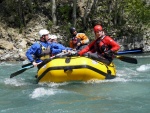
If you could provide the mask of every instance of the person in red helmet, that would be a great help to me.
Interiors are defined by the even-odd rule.
[[[84,48],[80,51],[78,53],[80,56],[85,55],[86,55],[92,58],[100,61],[108,65],[111,63],[114,57],[114,53],[116,53],[120,48],[119,44],[112,39],[111,37],[106,35],[101,25],[95,25],[94,28],[95,38],[97,38],[86,47]]]

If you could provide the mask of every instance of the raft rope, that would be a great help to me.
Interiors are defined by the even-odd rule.
[[[113,76],[100,70],[88,65],[78,65],[76,66],[69,66],[69,69],[73,69],[71,70],[76,69],[80,69],[84,68],[92,70],[106,77],[106,79],[112,79],[116,77],[114,76]],[[55,67],[52,67],[48,68],[37,78],[37,82],[39,82],[46,74],[47,73],[52,70],[64,70],[68,68],[68,66],[59,66]]]

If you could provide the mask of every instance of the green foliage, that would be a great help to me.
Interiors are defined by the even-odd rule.
[[[53,27],[53,23],[50,19],[47,23],[47,29],[51,29],[52,25]]]
[[[150,16],[150,6],[145,3],[144,1],[140,0],[128,0],[128,2],[127,0],[128,4],[126,4],[125,10],[128,16],[129,19],[130,17],[129,21],[136,23],[141,23],[146,25],[147,24],[150,22],[150,18],[149,20]]]
[[[57,11],[59,18],[60,19],[62,19],[59,21],[62,21],[66,23],[69,21],[70,21],[71,17],[72,16],[70,16],[72,11],[72,7],[68,4],[64,4],[64,5],[57,6]]]
[[[105,0],[107,1],[98,2],[97,4],[97,8],[92,16],[98,18],[102,22],[100,22],[104,27],[108,34],[116,34],[113,36],[117,37],[120,37],[124,35],[132,38],[137,36],[143,36],[144,33],[143,26],[149,27],[150,19],[150,6],[143,0],[127,0],[113,1]],[[108,3],[109,1],[109,5]],[[110,9],[111,7],[111,11]],[[95,15],[96,13],[96,17]]]
[[[64,25],[60,26],[61,32],[62,30],[61,34],[64,35],[62,34],[66,34],[68,35],[63,37],[63,43],[62,41],[63,45],[70,47],[69,46],[70,37],[73,37],[71,36],[70,35],[70,31],[69,30],[71,26],[72,28],[71,23],[68,22],[64,27]]]
[[[3,11],[2,16],[4,17],[4,21],[6,17],[7,19],[8,25],[15,27],[20,27],[18,28],[22,29],[22,27],[26,26],[25,16],[29,17],[29,15],[31,15],[34,11],[33,12],[34,8],[34,3],[33,5],[31,0],[6,0],[0,4],[2,5],[4,10]],[[28,19],[27,20],[28,22]]]
[[[87,17],[87,22],[85,26],[83,26],[83,17],[81,17],[80,12],[78,7],[76,11],[77,12],[76,19],[77,25],[76,27],[79,31],[84,29],[84,27],[88,27],[87,31],[85,31],[88,36],[93,37],[93,35],[89,29],[92,29],[92,22],[95,18],[96,19],[102,24],[104,28],[108,33],[109,34],[114,34],[114,37],[120,37],[124,35],[132,38],[136,35],[140,36],[144,35],[145,30],[150,27],[150,5],[145,2],[147,0],[106,0],[102,1],[96,0],[98,1],[94,3],[95,6]],[[42,13],[44,15],[50,19],[47,23],[48,30],[49,29],[53,26],[51,12],[51,8],[52,6],[51,1],[45,0],[3,0],[0,4],[0,11],[1,9],[0,15],[8,24],[9,25],[15,27],[20,28],[20,33],[22,30],[26,25],[34,16],[35,13],[37,15]],[[62,30],[66,31],[65,33],[69,34],[69,28],[72,24],[72,14],[73,8],[72,1],[66,0],[67,1],[61,0],[56,0],[56,6],[57,24],[59,27],[60,25]],[[86,6],[82,9],[86,8]],[[143,29],[144,25],[145,29]]]

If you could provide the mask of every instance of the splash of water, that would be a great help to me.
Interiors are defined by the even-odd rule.
[[[142,72],[148,71],[150,68],[150,64],[145,64],[147,65],[142,65],[136,69],[137,71]]]
[[[30,94],[30,97],[33,98],[39,98],[40,97],[54,95],[56,92],[54,90],[50,89],[46,89],[42,87],[41,87],[34,89],[35,90],[31,93],[33,94]]]

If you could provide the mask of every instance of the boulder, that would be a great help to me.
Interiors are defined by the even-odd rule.
[[[0,48],[8,50],[14,49],[12,48],[14,47],[12,42],[10,42],[0,39]]]
[[[27,45],[26,47],[27,41],[24,39],[22,39],[18,46],[20,50],[21,49],[26,49]]]

